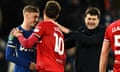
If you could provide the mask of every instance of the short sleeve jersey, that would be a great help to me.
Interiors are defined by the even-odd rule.
[[[111,42],[110,43],[110,44],[114,53],[115,57],[115,60],[119,61],[120,64],[120,20],[118,20],[114,22],[108,26],[106,30],[104,39]]]
[[[62,33],[59,29],[55,24],[57,22],[51,21],[42,21],[39,23],[38,24],[34,30],[33,34],[39,38],[40,40],[37,45],[37,65],[39,69],[39,67],[41,68],[45,68],[49,70],[50,70],[54,69],[59,70],[59,68],[62,68],[63,71],[65,61],[66,59],[66,53],[64,49],[64,37]]]

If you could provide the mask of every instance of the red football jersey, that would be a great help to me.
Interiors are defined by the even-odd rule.
[[[33,33],[34,34],[38,37],[40,38],[40,42],[37,45],[37,69],[40,70],[50,71],[57,72],[64,72],[64,66],[66,58],[66,53],[64,47],[64,37],[62,33],[59,29],[55,24],[57,22],[51,21],[41,21],[36,27]]]
[[[114,72],[118,72],[119,71],[120,72],[120,20],[118,20],[114,22],[107,27],[105,34],[105,40],[111,41],[110,42],[110,44],[114,53],[115,59],[114,68]]]

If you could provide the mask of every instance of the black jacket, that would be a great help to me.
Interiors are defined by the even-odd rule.
[[[102,46],[102,44],[104,37],[105,27],[99,26],[97,28],[93,30],[89,30],[85,27],[80,27],[78,31],[72,31],[68,34],[71,36],[67,39],[66,38],[65,44],[65,48],[69,49],[70,48],[74,46],[76,46],[77,50],[76,48],[76,52],[75,56],[76,56],[75,62],[75,66],[76,72],[98,72],[99,68],[99,59]]]

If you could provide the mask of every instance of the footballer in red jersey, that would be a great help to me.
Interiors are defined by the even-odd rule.
[[[113,72],[120,72],[120,20],[116,20],[118,21],[115,21],[108,26],[106,30],[104,40],[101,54],[100,61],[100,71],[98,72],[106,72],[106,68],[108,57],[110,51],[110,47],[111,47],[114,53],[115,58],[114,63],[114,65]]]
[[[59,15],[61,8],[58,2],[54,1],[48,1],[46,4],[46,6],[44,12],[44,20],[37,24],[37,25],[34,30],[34,31],[31,36],[27,39],[21,34],[19,30],[15,29],[12,32],[13,35],[18,38],[20,42],[23,46],[23,47],[27,48],[31,48],[32,46],[36,44],[37,52],[37,59],[36,68],[38,72],[64,72],[64,68],[66,57],[66,53],[64,49],[64,37],[62,33],[57,26],[55,21],[56,19]]]
[[[59,72],[63,72],[64,71],[63,66],[64,68],[65,58],[66,54],[65,56],[64,45],[64,39],[63,41],[64,37],[63,34],[61,32],[58,27],[57,28],[53,21],[44,21],[39,24],[38,25],[35,29],[33,35],[37,36],[39,38],[40,36],[41,40],[39,44],[38,46],[37,44],[37,60],[38,68],[40,65],[40,68],[42,64],[44,68],[45,65],[45,68],[51,71],[52,71],[53,68],[55,70],[56,68],[56,72],[58,72],[58,68],[59,70]]]

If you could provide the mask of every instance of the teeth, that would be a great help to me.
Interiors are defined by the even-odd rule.
[[[94,24],[87,24],[90,25],[96,25]]]

